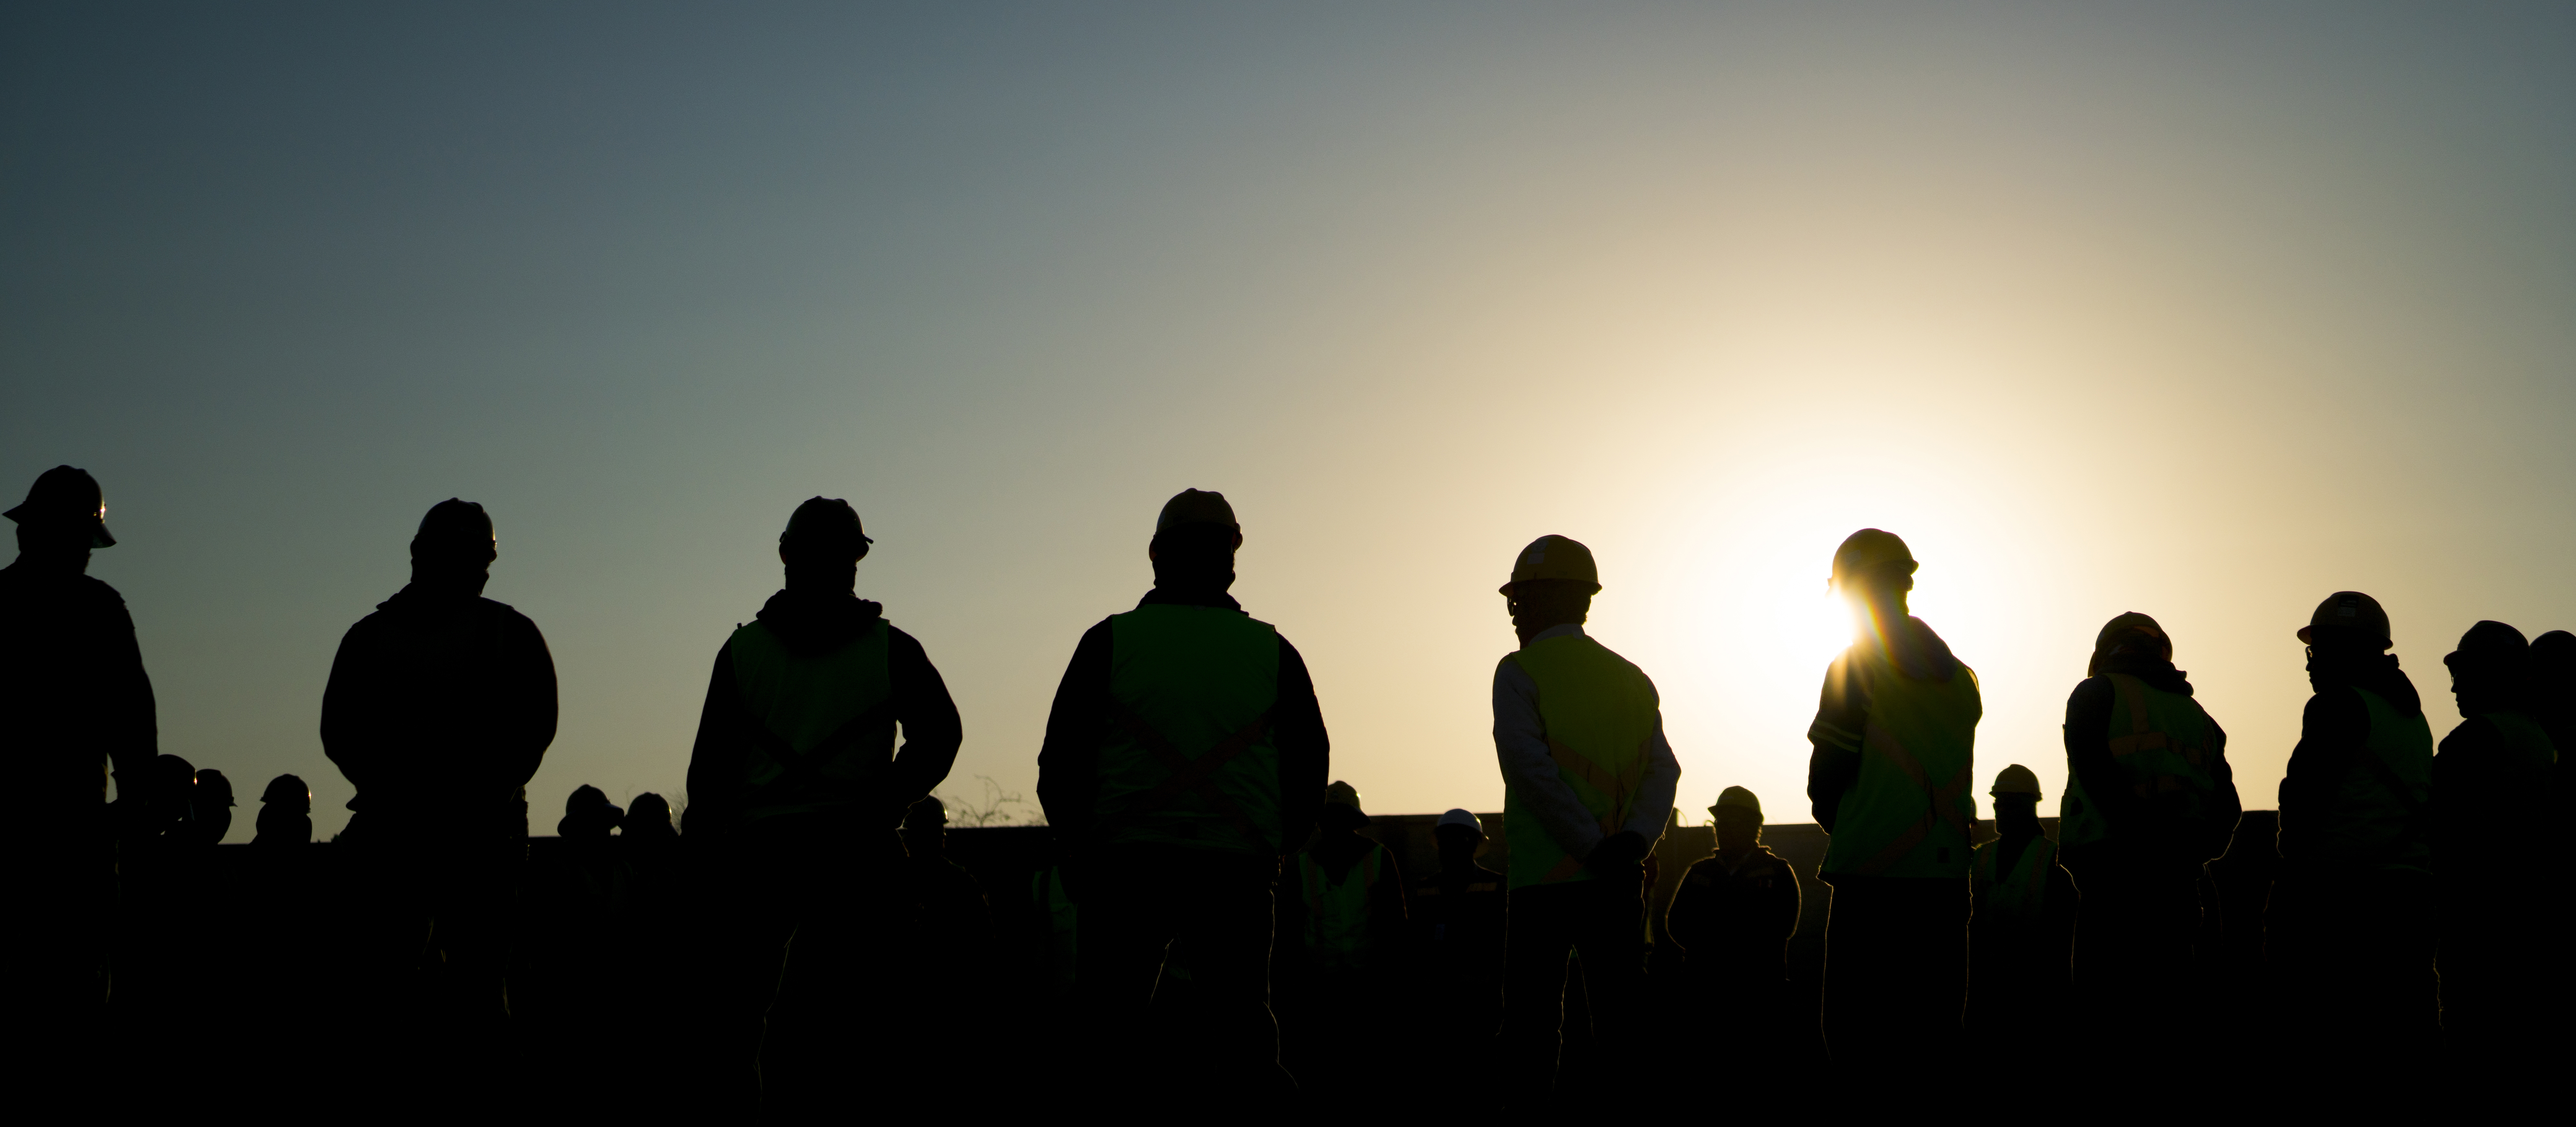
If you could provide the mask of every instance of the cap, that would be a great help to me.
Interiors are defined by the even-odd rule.
[[[1740,786],[1731,786],[1723,789],[1716,802],[1708,809],[1713,817],[1722,809],[1733,808],[1747,811],[1758,818],[1763,814],[1758,798],[1752,791]]]
[[[1864,528],[1847,537],[1836,550],[1833,559],[1831,581],[1837,585],[1846,584],[1869,572],[1902,564],[1902,574],[1912,575],[1919,567],[1905,542],[1895,534],[1872,528]]]
[[[1483,832],[1480,821],[1475,814],[1465,808],[1452,808],[1441,814],[1434,824],[1435,833],[1440,829],[1450,827],[1461,827],[1482,836]]]
[[[782,546],[850,550],[864,558],[873,539],[865,535],[860,517],[846,500],[815,496],[798,505],[778,539]]]
[[[2443,658],[2444,664],[2455,669],[2465,666],[2495,668],[2520,668],[2529,662],[2530,647],[2519,630],[2501,622],[2482,620],[2474,625],[2462,636],[2456,650]]]
[[[1155,529],[1158,534],[1174,525],[1193,524],[1214,524],[1239,529],[1239,524],[1232,508],[1222,493],[1188,488],[1168,500],[1159,513]]]
[[[85,471],[68,465],[59,465],[38,476],[23,503],[1,514],[23,526],[56,528],[85,526],[91,531],[91,548],[112,547],[117,542],[105,526],[103,492],[93,477]]]
[[[2011,764],[1999,772],[1990,791],[1990,796],[1998,797],[2009,794],[2027,794],[2036,799],[2042,796],[2040,785],[2035,775],[2030,769],[2018,764]]]
[[[1516,558],[1509,581],[1499,589],[1501,594],[1511,595],[1516,584],[1529,580],[1567,580],[1587,584],[1596,592],[1600,589],[1594,557],[1588,547],[1565,536],[1550,534],[1538,538],[1525,547]]]
[[[2314,629],[2322,627],[2353,630],[2358,640],[2385,648],[2393,644],[2388,617],[2378,602],[2370,596],[2358,592],[2342,591],[2329,596],[2313,612],[2310,623],[2297,631],[2297,637],[2302,643],[2315,644]]]

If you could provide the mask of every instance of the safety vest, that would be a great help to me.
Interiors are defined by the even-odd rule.
[[[1051,866],[1032,875],[1032,901],[1043,919],[1053,975],[1052,981],[1055,992],[1060,996],[1070,995],[1077,983],[1078,927],[1079,905],[1065,892],[1060,867]]]
[[[1185,846],[1275,855],[1283,851],[1278,753],[1272,735],[1279,663],[1276,628],[1234,609],[1152,603],[1112,617],[1111,693],[1117,711],[1100,755],[1097,806],[1104,841]]]
[[[1325,866],[1306,851],[1296,855],[1297,881],[1306,908],[1305,945],[1315,967],[1324,970],[1350,970],[1371,967],[1380,961],[1375,932],[1371,925],[1372,891],[1382,876],[1388,851],[1375,843],[1338,883],[1331,880]]]
[[[2480,714],[2499,732],[2515,761],[2515,766],[2525,771],[2547,771],[2557,763],[2560,753],[2546,730],[2528,714],[2520,711],[2499,711]]]
[[[755,723],[745,764],[745,818],[757,819],[854,805],[890,766],[897,732],[888,653],[891,626],[879,618],[863,633],[826,655],[794,656],[766,625],[756,621],[738,628],[728,641],[728,652],[742,704]]]
[[[2434,744],[2424,715],[2402,715],[2379,693],[2351,686],[2365,706],[2369,728],[2362,753],[2354,757],[2320,822],[2315,847],[2321,856],[2374,863],[2386,868],[2429,870],[2431,862],[2431,761]]]
[[[2109,751],[2119,778],[2140,801],[2180,796],[2182,823],[2198,825],[2218,818],[2217,786],[2210,768],[2219,756],[2214,724],[2192,696],[2157,689],[2132,674],[2107,674],[2118,700],[2108,725]],[[2092,845],[2111,835],[2110,823],[2087,797],[2080,780],[2071,775],[2061,799],[2061,841],[2070,846]]]
[[[1824,874],[1952,879],[1967,877],[1974,803],[1969,791],[1976,726],[1983,712],[1974,670],[1957,662],[1948,681],[1919,680],[1903,676],[1883,650],[1867,645],[1853,647],[1852,671],[1870,693],[1870,705],[1862,735],[1860,774],[1839,801],[1836,821],[1821,868]]]
[[[1534,642],[1502,659],[1519,665],[1536,686],[1539,712],[1557,772],[1607,835],[1617,833],[1629,817],[1647,766],[1649,749],[1657,729],[1660,699],[1650,679],[1638,668],[1586,635],[1570,634]],[[1592,878],[1590,871],[1543,829],[1518,788],[1507,786],[1505,830],[1508,849],[1508,881],[1511,888]]]
[[[2038,919],[2044,913],[2049,873],[2057,866],[2058,843],[2037,836],[2024,847],[2011,871],[1999,878],[1997,873],[2000,839],[1975,846],[1971,868],[1974,907],[1977,915],[2009,922],[2025,922]]]

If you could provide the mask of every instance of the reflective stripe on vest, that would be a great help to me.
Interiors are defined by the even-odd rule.
[[[1862,741],[1859,776],[1841,798],[1822,869],[1825,874],[1960,878],[1969,875],[1969,826],[1975,815],[1970,788],[1975,728],[1983,713],[1975,672],[1960,662],[1947,681],[1918,680],[1902,676],[1884,653],[1871,646],[1857,666],[1870,692],[1870,706]]]
[[[2217,788],[2211,768],[2218,756],[2212,721],[2192,696],[2159,690],[2132,674],[2106,674],[2118,697],[2105,733],[2116,773],[2139,801],[2180,797],[2179,820],[2186,824],[2203,824],[2217,818]],[[2094,844],[2110,836],[2111,828],[2072,773],[2061,799],[2061,841],[2074,846]]]
[[[1101,750],[1097,805],[1104,840],[1277,853],[1282,849],[1278,757],[1271,730],[1277,689],[1279,643],[1274,628],[1233,609],[1151,603],[1112,617],[1111,694],[1119,712]]]
[[[1331,880],[1324,866],[1306,851],[1296,855],[1299,884],[1306,907],[1305,946],[1318,969],[1357,969],[1375,964],[1378,953],[1371,923],[1371,892],[1382,875],[1387,849],[1374,844],[1338,883]]]
[[[2401,715],[2385,698],[2371,691],[2351,686],[2364,705],[2369,727],[2362,754],[2354,757],[2332,801],[2332,807],[2318,818],[2318,855],[2403,869],[2429,869],[2431,861],[2430,824],[2432,736],[2423,714]]]
[[[1605,836],[1618,832],[1628,819],[1645,772],[1658,718],[1659,698],[1651,680],[1634,665],[1587,636],[1574,634],[1537,641],[1502,659],[1517,664],[1536,685],[1539,714],[1558,775],[1577,796]],[[1527,812],[1517,788],[1507,786],[1505,829],[1510,887],[1588,879],[1592,873],[1544,830],[1536,816]]]
[[[1994,913],[1997,918],[2020,921],[2038,918],[2044,910],[2049,871],[2056,866],[2057,843],[2040,836],[2025,846],[2007,878],[1999,881],[1996,874],[2001,839],[1976,846],[1972,867],[1974,902],[1978,914]]]
[[[830,653],[801,657],[791,653],[765,625],[756,621],[738,628],[728,641],[728,653],[743,707],[754,722],[745,759],[744,817],[753,819],[853,805],[890,764],[897,732],[890,678],[888,622],[878,618],[867,631]]]

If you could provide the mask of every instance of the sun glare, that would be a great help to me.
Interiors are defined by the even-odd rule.
[[[1778,592],[1772,599],[1773,626],[1783,652],[1796,667],[1819,670],[1852,643],[1855,624],[1849,604],[1837,594],[1817,589]]]

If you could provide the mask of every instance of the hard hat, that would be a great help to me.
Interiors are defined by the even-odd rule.
[[[874,540],[864,534],[860,517],[846,500],[815,496],[800,504],[792,514],[778,541],[781,546],[855,552],[856,557],[864,557]]]
[[[2009,794],[2026,794],[2038,800],[2042,794],[2038,780],[2031,770],[2018,764],[2011,764],[1998,773],[1989,795],[1999,797]]]
[[[2170,639],[2153,617],[2137,612],[2127,612],[2112,618],[2098,633],[2087,671],[2088,676],[2100,675],[2102,663],[2111,656],[2114,644],[2133,634],[2143,634],[2154,641],[2159,660],[2171,661],[2172,649]]]
[[[1733,808],[1747,811],[1758,818],[1763,814],[1757,795],[1745,788],[1740,786],[1729,786],[1722,791],[1715,804],[1708,808],[1713,817],[1722,809]]]
[[[269,781],[260,800],[265,804],[286,804],[301,810],[309,810],[311,796],[308,786],[300,777],[292,774],[283,774]]]
[[[1595,593],[1600,589],[1594,557],[1586,545],[1563,536],[1551,534],[1543,536],[1532,542],[1517,556],[1510,578],[1499,590],[1504,595],[1511,595],[1515,585],[1526,580],[1568,580],[1589,585]]]
[[[496,540],[493,522],[480,504],[451,498],[435,505],[425,514],[410,544],[411,554],[417,558],[427,554],[435,556],[487,553],[492,551]]]
[[[65,527],[87,527],[91,534],[91,548],[102,548],[115,545],[116,541],[105,526],[103,492],[93,477],[83,470],[66,465],[59,465],[42,473],[34,482],[24,503],[1,514],[23,526],[56,528]]]
[[[211,805],[216,795],[221,795],[221,806],[232,807],[237,805],[235,794],[229,780],[218,768],[204,768],[194,774],[195,802],[202,806]]]
[[[944,802],[934,796],[926,796],[908,807],[903,820],[903,828],[916,829],[943,826],[948,823]]]
[[[1229,503],[1221,492],[1188,488],[1170,498],[1159,512],[1155,530],[1158,534],[1174,525],[1195,524],[1214,524],[1239,529],[1237,518]]]
[[[2342,591],[2330,596],[2316,607],[2309,624],[2297,631],[2297,638],[2304,643],[2315,644],[2314,629],[2324,627],[2350,629],[2357,640],[2384,649],[2393,644],[2387,615],[2376,600],[2360,592]]]
[[[2576,668],[2576,635],[2564,630],[2552,630],[2533,640],[2530,649],[2530,659],[2535,670],[2564,671]]]
[[[1836,586],[1845,585],[1868,573],[1902,564],[1901,574],[1912,575],[1919,566],[1904,541],[1894,534],[1873,528],[1864,528],[1847,537],[1837,549],[1833,557],[1831,581]]]
[[[1367,819],[1359,793],[1353,786],[1343,781],[1336,780],[1328,784],[1323,801],[1326,806],[1339,805],[1346,807],[1365,824]]]
[[[1433,827],[1435,834],[1441,829],[1454,827],[1462,828],[1474,833],[1480,837],[1484,836],[1480,821],[1475,814],[1463,808],[1453,808],[1446,811],[1438,818]]]
[[[2443,658],[2444,664],[2456,670],[2465,667],[2501,671],[2518,672],[2527,667],[2530,656],[2530,646],[2519,631],[2507,624],[2490,620],[2482,620],[2471,627],[2462,637],[2456,650]]]

